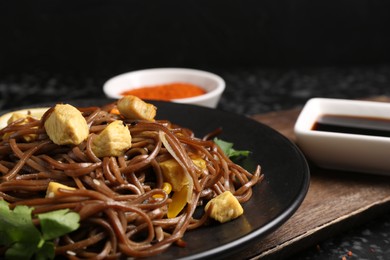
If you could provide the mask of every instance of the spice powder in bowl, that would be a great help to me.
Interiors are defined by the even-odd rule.
[[[203,106],[212,108],[216,108],[219,101],[225,88],[225,81],[219,76],[210,72],[200,70],[183,68],[153,68],[129,72],[118,75],[105,82],[103,90],[107,97],[116,99],[129,94],[136,96],[142,99],[166,101],[184,104],[189,104]]]
[[[158,100],[165,101],[170,101],[176,99],[189,98],[199,96],[204,94],[207,92],[199,86],[193,84],[181,82],[173,82],[175,83],[170,83],[157,85],[147,86],[125,91],[122,92],[121,95],[133,95],[138,97],[142,99]]]

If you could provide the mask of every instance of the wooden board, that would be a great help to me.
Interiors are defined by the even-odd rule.
[[[239,258],[251,258],[255,259],[278,258],[290,256],[331,236],[377,216],[390,208],[390,177],[369,174],[353,173],[320,169],[311,164],[311,179],[308,193],[302,204],[292,217],[278,229],[254,245],[248,250],[240,254]],[[293,127],[301,109],[297,109],[275,112],[253,116],[254,119],[270,126],[295,142]],[[390,97],[380,97],[368,98],[377,101],[390,102]]]

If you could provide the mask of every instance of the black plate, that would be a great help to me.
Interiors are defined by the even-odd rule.
[[[248,249],[253,242],[259,243],[263,237],[273,231],[286,221],[298,208],[306,195],[309,184],[309,170],[306,160],[296,145],[274,130],[249,118],[237,115],[203,107],[163,102],[153,102],[158,107],[157,114],[157,119],[167,119],[175,123],[193,130],[199,138],[219,127],[223,127],[223,133],[218,137],[234,143],[235,148],[253,151],[246,167],[254,168],[256,164],[260,164],[265,177],[262,183],[254,187],[252,199],[243,205],[244,215],[233,221],[219,225],[203,227],[186,233],[184,237],[188,247],[182,248],[173,246],[167,251],[155,258],[162,259],[202,259],[207,258],[220,259],[233,256],[243,250]],[[83,101],[72,101],[68,102],[78,106],[101,105],[111,101],[109,100],[85,100]]]

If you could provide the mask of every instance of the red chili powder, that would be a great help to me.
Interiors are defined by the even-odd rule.
[[[175,83],[170,83],[158,85],[150,86],[146,86],[135,89],[122,92],[121,95],[133,95],[138,97],[142,99],[157,100],[170,101],[168,100],[186,98],[198,96],[207,93],[204,89],[194,84],[178,82],[173,82]]]

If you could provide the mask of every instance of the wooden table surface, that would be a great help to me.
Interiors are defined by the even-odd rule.
[[[377,216],[390,208],[390,178],[385,176],[327,170],[318,168],[310,164],[311,175],[310,186],[306,197],[301,205],[292,217],[279,228],[244,253],[239,257],[258,259],[263,259],[287,257],[334,235],[342,232]],[[253,118],[258,121],[270,126],[284,135],[294,142],[295,138],[293,131],[293,127],[301,109],[297,109],[275,112],[259,115],[254,115]],[[390,97],[380,97],[368,98],[377,101],[390,102]]]

